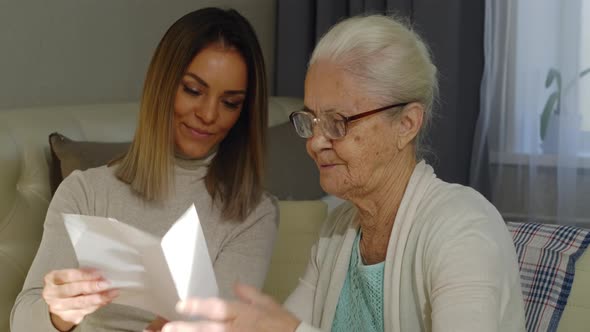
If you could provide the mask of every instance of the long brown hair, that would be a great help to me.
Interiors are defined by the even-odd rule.
[[[265,143],[267,126],[267,91],[265,67],[261,49],[254,31],[248,21],[235,10],[224,10],[216,8],[203,8],[185,15],[170,27],[160,42],[153,56],[146,77],[142,94],[138,124],[133,141],[127,154],[118,162],[117,177],[130,185],[132,189],[147,200],[164,200],[169,195],[172,176],[174,152],[173,130],[174,102],[176,91],[187,68],[195,56],[204,48],[215,43],[234,49],[242,55],[246,63],[248,74],[246,97],[238,121],[219,145],[215,156],[211,162],[205,180],[206,187],[214,202],[220,204],[225,218],[243,220],[260,201],[263,193],[263,179]]]

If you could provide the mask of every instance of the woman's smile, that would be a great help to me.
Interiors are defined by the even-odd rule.
[[[198,139],[207,139],[213,136],[215,134],[209,130],[199,129],[200,128],[190,126],[183,122],[183,126],[191,137]]]

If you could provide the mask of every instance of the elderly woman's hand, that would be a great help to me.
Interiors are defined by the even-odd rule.
[[[177,308],[180,313],[202,317],[203,321],[193,322],[172,322],[165,325],[161,332],[193,332],[202,331],[231,332],[235,331],[252,332],[281,331],[290,332],[295,331],[300,322],[297,318],[283,308],[270,297],[249,286],[241,285],[236,285],[235,292],[240,301],[230,302],[215,298],[201,300],[193,299],[179,303]]]
[[[161,331],[161,330],[166,323],[169,321],[159,316],[149,324],[142,332],[157,332]]]

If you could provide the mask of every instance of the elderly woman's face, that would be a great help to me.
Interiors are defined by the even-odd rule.
[[[399,152],[396,143],[396,137],[398,133],[399,121],[393,119],[389,114],[379,113],[348,124],[348,130],[345,137],[335,140],[331,140],[324,135],[318,125],[314,127],[314,136],[307,140],[307,151],[319,168],[321,186],[326,192],[339,197],[348,198],[358,195],[362,195],[378,188],[383,182],[384,177],[388,177],[395,168],[395,159]],[[310,67],[306,77],[304,102],[306,107],[317,115],[322,112],[336,112],[346,116],[350,116],[384,106],[377,101],[364,94],[352,76],[331,63],[319,61]]]
[[[206,155],[225,138],[238,119],[246,96],[247,80],[247,68],[244,59],[237,51],[214,44],[201,50],[191,62],[182,78],[176,94],[174,105],[174,137],[176,148],[184,155],[191,158],[200,158]]]

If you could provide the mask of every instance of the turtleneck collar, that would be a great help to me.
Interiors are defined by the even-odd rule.
[[[192,158],[187,156],[183,154],[179,151],[175,149],[175,165],[182,169],[189,170],[195,170],[203,166],[208,166],[216,154],[217,150],[218,149],[214,148],[205,156],[201,158]]]

